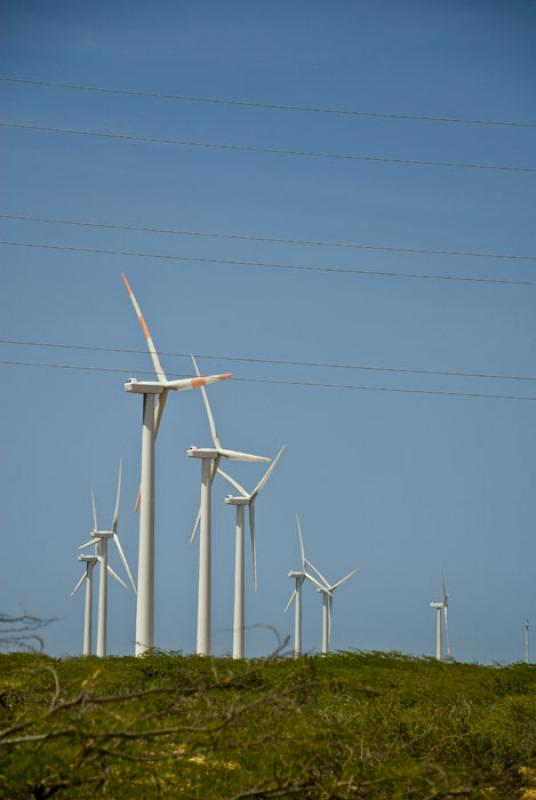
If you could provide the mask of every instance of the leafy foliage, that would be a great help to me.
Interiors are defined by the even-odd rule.
[[[142,658],[126,658],[54,660],[40,654],[0,655],[0,796],[14,800],[51,797],[80,798],[201,798],[208,800],[251,798],[307,798],[311,800],[473,798],[507,799],[531,796],[536,774],[536,668],[524,665],[498,668],[414,659],[396,654],[342,653],[298,660],[276,659],[237,662],[154,652]]]

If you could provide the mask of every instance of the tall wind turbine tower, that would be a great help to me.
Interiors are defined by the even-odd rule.
[[[140,382],[132,378],[124,385],[126,392],[143,395],[141,463],[141,477],[139,494],[140,510],[138,562],[138,588],[136,618],[136,633],[135,654],[140,655],[154,646],[155,536],[155,511],[154,507],[155,485],[155,443],[169,391],[184,391],[197,388],[232,377],[231,373],[169,381],[162,367],[148,327],[126,276],[122,272],[122,278],[128,292],[150,353],[157,380]],[[158,406],[155,405],[155,399],[158,395]]]

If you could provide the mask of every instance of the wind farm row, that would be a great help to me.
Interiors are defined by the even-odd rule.
[[[143,314],[126,276],[121,274],[149,350],[156,376],[156,381],[140,381],[131,377],[125,385],[125,392],[142,395],[143,405],[140,485],[136,501],[136,510],[139,514],[138,566],[135,582],[118,534],[122,473],[122,466],[120,462],[112,524],[110,530],[99,529],[95,497],[91,491],[93,526],[89,540],[79,547],[83,550],[94,548],[91,554],[78,556],[85,568],[72,592],[72,596],[85,584],[83,655],[90,655],[92,651],[94,571],[98,564],[99,573],[96,656],[103,657],[107,654],[108,577],[112,577],[126,589],[128,584],[110,567],[108,547],[110,541],[114,544],[136,598],[136,621],[135,654],[141,655],[154,647],[155,605],[155,445],[169,393],[200,389],[208,421],[212,442],[210,447],[189,447],[187,457],[201,461],[200,503],[190,542],[199,537],[199,559],[196,654],[205,656],[212,655],[212,486],[218,475],[236,492],[225,497],[225,503],[235,508],[234,596],[232,654],[235,659],[245,658],[245,510],[247,506],[254,586],[257,590],[256,525],[256,500],[285,452],[284,444],[274,458],[225,448],[221,442],[205,386],[233,377],[228,373],[202,376],[194,355],[192,359],[195,377],[168,381]],[[285,612],[295,603],[294,653],[296,657],[302,654],[302,586],[307,580],[322,597],[322,653],[328,653],[331,633],[333,593],[356,573],[356,568],[332,585],[305,556],[301,524],[297,515],[297,530],[301,556],[300,571],[289,571],[289,576],[296,583]],[[251,492],[220,467],[222,460],[256,463],[269,463],[267,469]]]

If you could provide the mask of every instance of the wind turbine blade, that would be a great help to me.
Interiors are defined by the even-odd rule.
[[[284,613],[288,613],[287,612],[295,598],[297,594],[296,590],[294,590],[291,595],[286,607],[285,606]]]
[[[114,533],[113,539],[117,549],[124,568],[127,574],[133,589],[134,593],[137,594],[136,584],[135,583],[127,560],[124,552],[118,534]]]
[[[94,546],[97,544],[97,540],[98,539],[94,538],[87,542],[81,545],[80,545],[78,549],[84,549],[90,546]]]
[[[301,555],[302,565],[302,570],[305,570],[305,561],[306,563],[304,548],[303,538],[303,534],[300,519],[298,514],[296,514],[297,529],[299,541]]]
[[[255,591],[257,591],[257,574],[256,551],[256,544],[255,521],[255,511],[254,500],[252,500],[249,505],[249,525],[253,564],[254,582]]]
[[[236,480],[219,468],[218,473],[245,498],[249,498],[250,496],[246,490]]]
[[[197,533],[198,527],[199,529],[201,514],[201,508],[199,508],[193,528],[192,533],[190,539],[190,544],[192,544],[194,540]]]
[[[164,409],[167,401],[168,395],[168,389],[164,389],[159,396],[157,407],[155,413],[154,439],[156,440],[160,426],[161,421]]]
[[[84,572],[81,576],[80,578],[73,589],[70,594],[71,597],[77,592],[82,585],[83,583],[86,578],[86,572]]]
[[[127,279],[124,273],[120,273],[128,292],[142,331],[147,344],[158,381],[162,383],[167,382],[167,377],[162,367],[148,327],[146,323],[138,303]]]
[[[134,508],[134,512],[137,513],[138,510],[141,502],[141,486],[138,490]]]
[[[199,388],[218,382],[229,379],[233,377],[232,373],[226,373],[222,374],[217,374],[206,376],[200,376],[192,378],[180,379],[171,381],[167,381],[165,385],[166,389],[176,391],[178,392],[187,391]]]
[[[448,594],[445,580],[443,579],[442,585],[443,593],[443,602],[447,607],[448,605]]]
[[[341,586],[348,581],[351,577],[357,573],[358,569],[359,568],[356,568],[353,570],[334,584],[330,587],[332,591],[333,590]]]
[[[217,474],[219,466],[221,460],[221,456],[218,454],[214,460],[212,466],[210,477],[210,485],[211,487],[213,483]]]
[[[446,635],[447,653],[450,658],[451,655],[451,649],[449,637],[448,620],[448,605],[445,605],[443,611],[444,611],[445,631]]]
[[[272,462],[259,482],[252,493],[252,497],[255,498],[262,489],[270,477],[286,448],[286,445],[283,445],[279,451],[276,457]]]
[[[326,578],[320,572],[308,559],[304,559],[305,564],[310,567],[323,582],[325,586],[325,588],[331,589],[332,588]]]
[[[127,587],[126,583],[120,577],[113,569],[109,564],[107,568],[108,573],[118,582],[126,589]]]
[[[122,460],[120,459],[119,465],[118,482],[117,480],[116,498],[112,526],[112,530],[115,534],[117,532],[119,515],[120,499],[121,490],[122,474]]]
[[[315,585],[320,591],[324,593],[329,592],[329,589],[325,586],[320,583],[316,578],[309,573],[305,572],[305,577]]]
[[[269,462],[271,459],[267,457],[260,456],[233,450],[224,449],[220,448],[217,448],[220,456],[231,460],[235,460],[249,462]]]
[[[92,510],[94,526],[94,531],[97,531],[98,529],[97,519],[96,506],[94,491],[92,489],[91,492]]]
[[[221,443],[217,434],[215,423],[205,387],[201,384],[200,388],[207,415],[212,438],[214,446],[217,450],[221,450]],[[201,378],[201,374],[196,360],[193,354],[191,356],[195,371],[198,377]]]

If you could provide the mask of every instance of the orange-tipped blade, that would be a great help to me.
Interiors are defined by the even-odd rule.
[[[206,376],[201,376],[192,378],[182,379],[167,382],[165,387],[175,391],[185,391],[203,387],[213,383],[232,378],[232,373],[225,373],[227,374],[222,374]]]
[[[125,274],[121,272],[121,276],[128,292],[149,350],[157,378],[161,383],[167,380],[166,375],[162,367],[148,327],[136,298]]]

